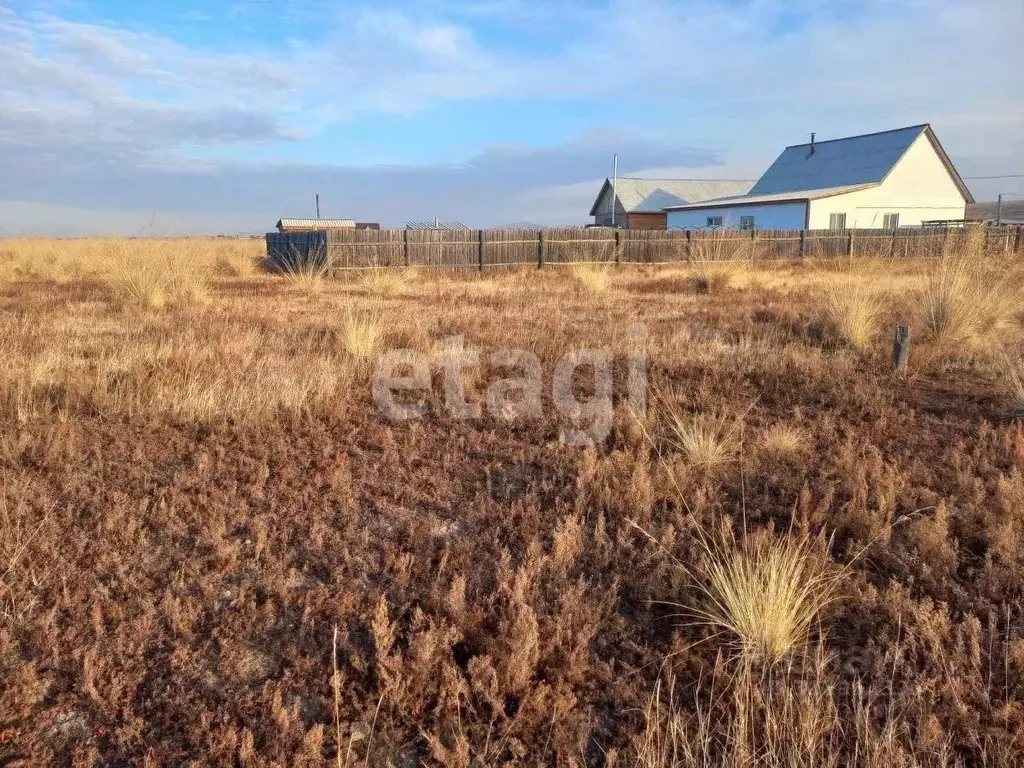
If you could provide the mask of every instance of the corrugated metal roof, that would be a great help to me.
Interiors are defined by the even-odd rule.
[[[456,221],[435,220],[433,221],[412,221],[407,223],[405,228],[409,230],[470,230],[470,227]]]
[[[616,195],[624,210],[630,213],[658,213],[670,206],[681,205],[721,197],[746,194],[755,182],[748,180],[679,179],[650,179],[626,177],[619,177],[615,186]],[[590,213],[591,216],[596,215],[597,206],[604,194],[611,189],[612,183],[611,179],[606,179]]]
[[[782,192],[774,194],[755,195],[753,194],[728,197],[705,201],[700,203],[668,207],[667,210],[687,210],[767,203],[796,202],[819,199],[847,193],[878,186],[878,183],[868,183],[802,191],[798,192]]]
[[[807,143],[787,147],[750,190],[750,195],[759,195],[838,187],[881,182],[901,158],[914,141],[929,128],[925,124],[883,132],[817,142]]]
[[[321,229],[344,228],[353,228],[357,225],[354,219],[297,218],[296,218],[281,218],[276,225],[279,229],[283,227]]]

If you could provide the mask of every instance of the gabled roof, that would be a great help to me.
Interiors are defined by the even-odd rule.
[[[825,198],[879,186],[877,182],[795,192],[782,192],[773,194],[755,195],[743,195],[716,199],[699,203],[669,207],[665,210],[687,210],[746,205],[787,202],[802,202]]]
[[[750,195],[764,195],[880,183],[884,180],[914,142],[923,134],[927,137],[966,200],[973,203],[973,197],[928,124],[923,124],[893,130],[825,141],[801,144],[787,147],[750,190]]]
[[[353,228],[357,225],[354,219],[335,219],[313,218],[282,218],[277,223],[277,228],[288,228],[321,229],[348,228]]]
[[[681,179],[646,179],[626,177],[619,177],[616,183],[615,189],[619,202],[627,213],[660,213],[667,207],[727,196],[742,195],[749,191],[754,182],[741,180]],[[612,181],[606,178],[590,212],[591,217],[597,214],[597,207],[603,196],[611,191]]]

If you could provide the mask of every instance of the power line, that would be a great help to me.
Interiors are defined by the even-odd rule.
[[[986,180],[997,179],[1020,178],[1024,178],[1024,174],[1014,174],[1012,175],[998,175],[990,176],[968,177],[961,177],[965,180]]]

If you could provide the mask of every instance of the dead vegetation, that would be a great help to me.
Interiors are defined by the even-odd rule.
[[[1020,263],[999,262],[999,321],[926,326],[924,308],[958,307],[941,263],[901,262],[862,272],[837,265],[742,262],[743,274],[698,295],[687,269],[616,268],[611,289],[596,291],[562,269],[345,280],[256,270],[260,244],[193,243],[196,281],[170,270],[136,288],[111,277],[107,259],[122,244],[141,265],[173,263],[176,242],[0,241],[0,613],[0,763],[16,765],[181,764],[395,766],[604,766],[610,768],[1017,765],[1024,736],[1024,426],[1021,422]],[[468,348],[535,353],[545,374],[544,418],[506,421],[497,413],[461,421],[445,414],[440,378],[455,337]],[[551,373],[568,349],[615,350],[615,418],[610,437],[587,449],[563,445],[565,421],[550,405]],[[431,354],[434,384],[423,420],[389,424],[373,406],[368,376],[379,351],[402,347]],[[881,306],[862,324],[851,309],[822,309],[830,281],[869,285]],[[653,391],[644,414],[625,403],[626,360],[644,350]],[[916,331],[908,376],[891,375],[888,328],[908,318]],[[464,394],[476,400],[509,370],[481,365],[464,372]],[[642,343],[629,332],[638,321],[647,329]]]

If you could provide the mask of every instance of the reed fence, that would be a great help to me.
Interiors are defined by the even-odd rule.
[[[969,233],[963,229],[829,230],[613,230],[593,228],[557,228],[548,229],[436,230],[327,230],[266,234],[268,262],[280,267],[316,262],[332,271],[386,267],[492,268],[531,265],[539,267],[579,263],[653,264],[685,263],[696,260],[742,258],[757,261],[837,257],[914,258],[935,257],[964,241]],[[1022,227],[987,228],[985,238],[987,254],[1014,254],[1022,252]]]

